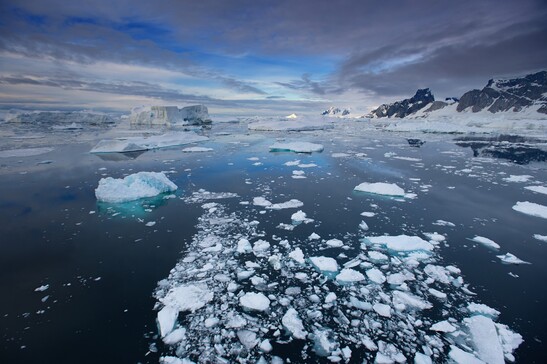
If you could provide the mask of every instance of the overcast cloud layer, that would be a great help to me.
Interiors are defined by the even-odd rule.
[[[547,68],[547,1],[491,1],[304,1],[88,1],[84,2],[5,0],[0,3],[0,108],[56,109],[90,109],[112,111],[127,111],[132,107],[144,104],[186,104],[203,103],[214,113],[243,114],[274,114],[294,112],[317,112],[330,105],[354,108],[365,111],[381,103],[411,96],[417,88],[430,87],[437,97],[458,96],[472,88],[482,88],[490,78],[519,76]]]

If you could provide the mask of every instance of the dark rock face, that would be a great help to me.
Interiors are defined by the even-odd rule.
[[[404,118],[404,117],[414,113],[429,104],[435,101],[431,91],[428,89],[419,89],[413,97],[409,99],[405,99],[391,104],[383,104],[369,114],[369,117],[377,118],[388,117],[393,117]]]
[[[493,113],[507,111],[520,111],[524,108],[535,104],[542,105],[537,112],[547,113],[547,97],[543,95],[547,92],[547,71],[543,71],[520,78],[505,80],[490,80],[486,86],[481,90],[473,90],[466,93],[461,97],[457,109],[458,113],[471,107],[471,112],[478,112],[485,109]]]
[[[342,116],[346,116],[350,114],[350,110],[346,109],[342,109],[333,107],[328,107],[330,108],[326,110],[321,113],[321,115],[328,116],[336,116],[340,115]]]
[[[439,110],[447,106],[448,106],[448,104],[447,102],[439,101],[434,101],[431,105],[425,112],[431,112],[437,110]]]

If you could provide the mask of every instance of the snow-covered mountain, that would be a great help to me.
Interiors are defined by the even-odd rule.
[[[351,110],[347,108],[341,109],[337,107],[331,106],[326,110],[321,113],[321,115],[326,116],[345,117],[346,117],[350,116]]]
[[[491,113],[506,112],[524,112],[529,114],[531,110],[535,113],[547,114],[547,71],[543,71],[520,78],[510,79],[490,80],[482,90],[472,90],[467,92],[459,98],[448,98],[443,101],[436,101],[429,89],[419,89],[412,98],[388,104],[383,104],[364,117],[370,118],[412,118],[445,115],[448,111],[452,114],[473,112],[472,113],[487,111]]]

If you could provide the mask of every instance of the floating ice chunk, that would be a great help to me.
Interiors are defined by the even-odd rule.
[[[280,270],[281,268],[281,262],[280,257],[278,254],[274,254],[268,258],[268,262],[272,267],[275,270]]]
[[[159,300],[165,305],[175,307],[180,311],[189,311],[194,312],[204,306],[213,299],[214,295],[212,291],[207,287],[203,285],[197,285],[191,284],[189,285],[183,285],[170,289],[166,296]]]
[[[210,328],[216,326],[220,321],[218,318],[214,317],[210,317],[206,319],[205,318],[204,325],[205,327]]]
[[[508,264],[531,264],[531,263],[524,261],[518,258],[514,255],[510,253],[506,253],[505,255],[497,255],[497,256],[503,263]]]
[[[533,237],[538,240],[545,242],[547,242],[547,235],[534,234]]]
[[[307,238],[310,240],[317,240],[321,238],[318,234],[314,233],[313,233]],[[547,240],[547,237],[546,238]]]
[[[320,256],[316,256],[318,257],[311,257],[309,258],[311,262],[319,271],[324,272],[329,272],[334,273],[338,271],[338,265],[335,259],[328,257]]]
[[[519,201],[511,208],[514,210],[526,214],[547,219],[547,206],[542,205],[526,201],[524,202]]]
[[[499,245],[490,239],[480,236],[475,236],[475,237],[471,239],[471,240],[479,243],[487,247],[495,249],[499,249],[500,247]]]
[[[495,325],[492,319],[481,315],[477,315],[463,320],[469,330],[473,345],[477,353],[478,358],[489,364],[505,364],[503,348],[500,343]]]
[[[145,226],[150,227],[154,226],[155,224],[156,226],[156,222],[154,221],[150,221],[146,223]]]
[[[272,203],[263,197],[256,197],[254,198],[253,199],[253,205],[258,206],[264,207],[271,206],[272,204]]]
[[[359,227],[360,229],[365,231],[369,229],[369,228],[366,222],[365,221],[361,221],[361,224],[360,222]]]
[[[388,305],[380,303],[375,303],[372,307],[375,312],[379,315],[383,317],[391,317],[391,307]]]
[[[372,262],[386,262],[389,258],[385,254],[375,251],[370,251],[367,253]]]
[[[337,248],[342,247],[344,244],[341,240],[337,239],[331,239],[327,241],[326,240],[326,245]]]
[[[295,213],[291,215],[291,220],[296,223],[303,222],[313,221],[312,219],[308,219],[306,213],[301,210],[300,210]]]
[[[447,298],[447,294],[445,294],[445,293],[432,288],[429,288],[428,291],[430,294],[440,299],[444,299]]]
[[[426,309],[433,307],[431,303],[423,300],[419,297],[409,293],[398,291],[394,291],[392,299],[394,306],[401,305],[409,306],[413,308],[421,310]]]
[[[158,312],[157,317],[157,321],[160,331],[161,337],[164,337],[170,333],[173,329],[177,319],[179,313],[179,309],[175,307],[171,306],[165,306]]]
[[[445,320],[436,323],[429,328],[434,331],[450,333],[456,331],[456,327],[455,327],[447,321]]]
[[[501,313],[495,309],[488,306],[484,304],[470,303],[469,303],[467,307],[469,311],[473,314],[478,314],[495,318]]]
[[[268,206],[266,206],[266,208],[276,210],[298,208],[302,207],[304,204],[300,201],[296,199],[291,199],[291,200],[281,203],[272,204]]]
[[[376,214],[372,212],[362,212],[360,215],[364,217],[374,217]]]
[[[347,268],[345,268],[341,270],[341,272],[336,276],[336,280],[342,283],[352,283],[361,281],[365,279],[364,275],[361,273],[355,270]]]
[[[49,285],[45,284],[47,285],[43,285],[36,288],[35,289],[34,291],[37,292],[42,292],[48,289],[49,287]]]
[[[495,323],[495,324],[504,353],[507,360],[513,362],[516,360],[512,354],[513,351],[518,348],[523,341],[523,339],[521,335],[510,330],[506,325]]]
[[[256,255],[256,253],[261,253],[267,251],[270,247],[270,243],[264,240],[260,239],[261,240],[256,241],[253,246],[253,251]]]
[[[160,172],[139,172],[120,179],[115,179],[111,177],[103,178],[99,181],[99,184],[95,191],[96,198],[100,201],[111,203],[120,203],[148,197],[152,197],[162,193],[174,191],[178,188],[174,183],[170,181],[164,173]]]
[[[291,252],[289,253],[289,257],[301,264],[305,264],[304,255],[301,249],[300,248],[296,248]]]
[[[432,233],[424,233],[424,237],[425,235],[430,241],[441,242],[446,240],[446,237],[443,235],[436,232]]]
[[[298,313],[294,308],[289,308],[285,314],[282,319],[282,323],[285,329],[295,338],[305,340],[307,333],[304,329],[304,327],[301,319],[299,318]]]
[[[39,155],[48,153],[54,150],[54,148],[46,147],[42,147],[44,148],[27,148],[7,150],[0,151],[0,158],[19,157],[26,157]]]
[[[331,330],[325,328],[316,329],[313,333],[313,337],[314,343],[313,350],[318,356],[325,357],[329,356],[332,352],[338,348],[339,344],[337,343]]]
[[[270,301],[264,294],[260,293],[248,292],[239,298],[240,305],[245,309],[253,311],[257,311],[261,312],[266,311],[269,307]]]
[[[181,358],[170,356],[164,356],[159,359],[160,364],[195,364],[195,362],[185,358]]]
[[[334,292],[330,292],[326,295],[325,299],[325,303],[329,304],[337,300],[337,296]]]
[[[407,360],[405,356],[392,344],[387,344],[383,341],[379,341],[378,346],[378,352],[375,357],[375,364],[386,364],[401,363],[405,363]]]
[[[455,363],[460,364],[486,364],[486,363],[479,359],[474,355],[470,353],[464,351],[454,345],[449,346],[451,349],[449,353],[449,356]]]
[[[243,238],[239,240],[237,246],[237,252],[240,253],[250,253],[253,249],[249,241],[249,240]]]
[[[269,147],[271,152],[290,151],[298,153],[306,153],[319,152],[323,151],[324,147],[320,144],[316,144],[308,142],[277,142]]]
[[[400,236],[387,236],[369,237],[365,237],[365,239],[374,244],[382,245],[386,246],[390,250],[401,252],[407,252],[419,250],[431,251],[434,247],[432,244],[416,236],[398,235]]]
[[[433,225],[442,226],[455,227],[455,224],[451,222],[443,220],[436,220],[433,224]]]
[[[349,361],[351,358],[352,350],[347,346],[341,349],[343,357],[346,360],[344,361]]]
[[[428,276],[432,278],[436,281],[446,284],[450,283],[452,280],[451,275],[450,277],[450,272],[444,267],[436,265],[428,264],[424,269],[424,271]]]
[[[354,188],[357,191],[389,196],[394,196],[401,197],[405,196],[405,192],[402,188],[395,184],[384,183],[378,182],[380,183],[370,183],[364,182]]]
[[[433,363],[430,357],[422,353],[417,352],[415,355],[414,362],[414,364],[431,364]]]
[[[373,309],[372,305],[368,302],[361,301],[356,298],[352,296],[350,296],[349,301],[350,305],[356,308],[363,310],[369,311]]]
[[[259,348],[262,352],[267,353],[271,352],[273,349],[273,348],[269,340],[267,339],[265,339],[260,343]]]
[[[526,186],[524,188],[537,193],[543,194],[547,194],[547,187],[543,186]]]
[[[249,350],[255,347],[258,343],[257,336],[255,332],[248,330],[241,330],[237,331],[237,336],[240,342]]]
[[[283,164],[286,166],[298,166],[300,164],[300,160],[296,160],[292,161],[289,161]]]
[[[176,344],[180,342],[185,339],[186,333],[186,329],[184,328],[180,328],[173,330],[173,331],[163,338],[163,342],[168,345],[172,345]]]
[[[212,148],[200,147],[189,147],[182,149],[182,152],[189,153],[200,152],[204,152],[213,151],[213,149]]]
[[[504,181],[509,182],[514,182],[518,183],[527,182],[531,179],[533,178],[533,176],[527,175],[510,175],[510,177],[503,178]]]
[[[379,269],[375,268],[372,268],[366,271],[366,273],[367,277],[373,282],[378,284],[382,284],[386,281],[386,277],[385,276]]]

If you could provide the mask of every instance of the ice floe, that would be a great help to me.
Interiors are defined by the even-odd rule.
[[[547,220],[547,206],[542,205],[535,203],[527,201],[522,202],[518,201],[512,208],[513,210],[529,215],[543,218]]]
[[[42,147],[40,148],[26,148],[16,149],[4,150],[0,151],[0,158],[21,157],[27,157],[39,155],[48,153],[54,150],[54,148],[48,147]]]
[[[269,147],[270,151],[273,152],[291,151],[297,153],[305,153],[320,152],[324,149],[323,145],[307,142],[277,142]]]
[[[506,254],[497,256],[503,263],[510,264],[531,264],[518,258],[514,255],[510,253],[506,253]]]
[[[471,239],[471,240],[481,244],[489,248],[496,249],[496,250],[501,248],[500,247],[497,243],[492,240],[485,237],[479,236],[475,236],[475,237]]]
[[[538,193],[547,195],[547,187],[543,186],[526,186],[525,189]]]
[[[125,177],[122,179],[116,179],[111,177],[103,178],[99,181],[99,186],[94,190],[97,200],[110,203],[121,203],[148,197],[153,197],[159,194],[177,190],[177,186],[171,181],[167,177],[163,172],[139,172]]]
[[[269,308],[270,300],[262,293],[249,292],[242,295],[239,299],[240,305],[245,309],[253,311],[265,311]]]
[[[356,191],[387,196],[404,197],[406,193],[402,188],[395,184],[385,183],[380,182],[376,183],[369,183],[365,182],[360,184],[353,189]]]
[[[200,147],[190,147],[182,149],[182,152],[188,153],[201,152],[206,152],[213,151],[213,149],[212,148]]]
[[[404,235],[392,236],[387,236],[367,237],[363,238],[372,244],[383,245],[388,249],[393,251],[402,252],[407,252],[423,250],[424,251],[430,251],[434,249],[434,246],[430,243],[416,236],[410,236],[402,234]]]

